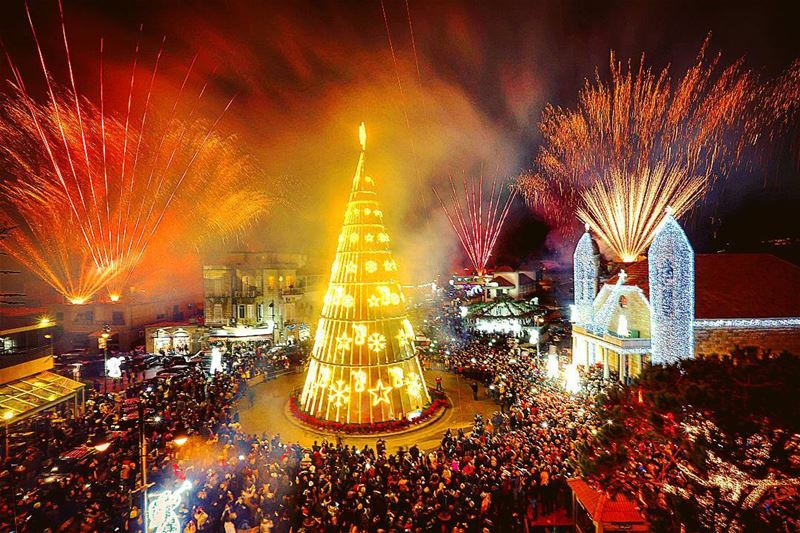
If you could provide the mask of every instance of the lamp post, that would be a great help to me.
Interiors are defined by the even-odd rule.
[[[5,433],[4,458],[8,460],[9,454],[9,424],[14,415],[13,411],[8,410],[4,412],[3,416]]]
[[[17,510],[17,499],[16,492],[17,488],[16,483],[16,472],[13,466],[9,460],[9,425],[14,416],[14,412],[10,410],[6,410],[3,414],[5,433],[4,459],[9,462],[10,483],[13,518],[14,529],[17,530],[18,523]]]
[[[105,395],[108,391],[107,361],[108,349],[108,340],[110,336],[110,327],[107,323],[103,325],[103,330],[101,336],[103,339],[103,348],[104,356],[103,375],[104,381],[103,385],[104,393]]]

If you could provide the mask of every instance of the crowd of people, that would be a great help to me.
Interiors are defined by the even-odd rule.
[[[535,362],[500,337],[470,337],[465,334],[456,341],[440,345],[437,355],[440,364],[472,381],[498,403],[499,410],[485,420],[478,415],[471,431],[446,432],[437,448],[423,451],[416,445],[390,453],[383,442],[357,449],[337,441],[321,441],[309,447],[283,442],[280,435],[243,433],[233,403],[248,391],[247,379],[294,364],[289,357],[243,345],[233,347],[226,356],[227,371],[210,376],[200,367],[170,381],[146,381],[114,394],[93,393],[84,417],[47,425],[45,446],[33,442],[6,463],[2,490],[17,491],[16,508],[0,507],[0,519],[8,530],[16,514],[18,531],[72,530],[77,531],[141,531],[143,512],[137,486],[139,475],[137,422],[126,405],[140,396],[145,403],[146,436],[151,449],[147,479],[162,488],[176,487],[187,478],[192,484],[176,513],[185,532],[414,531],[515,531],[570,504],[566,480],[576,473],[576,445],[589,439],[595,425],[591,397],[569,395],[546,378]],[[93,452],[83,444],[105,428],[113,428],[111,448],[102,453]],[[86,458],[67,465],[57,459],[73,445],[88,451]],[[169,445],[175,435],[185,429],[193,436],[180,451]]]
[[[283,442],[279,435],[242,433],[235,421],[222,425],[209,445],[215,450],[192,453],[186,464],[194,473],[195,490],[181,511],[187,533],[225,531],[289,532],[300,531],[519,531],[526,519],[530,523],[569,507],[570,494],[566,481],[576,473],[576,445],[589,439],[595,425],[590,397],[571,396],[546,378],[530,359],[520,356],[501,339],[477,338],[440,347],[451,371],[475,380],[502,406],[488,421],[477,416],[471,432],[446,432],[437,448],[425,451],[415,445],[389,454],[380,438],[374,447],[355,448],[338,441],[320,441],[308,448]]]
[[[145,434],[148,444],[148,481],[155,482],[174,478],[173,449],[170,444],[179,431],[189,433],[201,440],[213,439],[220,425],[232,420],[231,409],[236,398],[244,391],[247,380],[285,363],[280,356],[267,357],[253,349],[240,347],[225,360],[226,371],[210,376],[200,364],[179,375],[138,381],[131,379],[121,391],[112,387],[108,393],[98,384],[89,388],[83,413],[66,408],[41,414],[15,426],[10,453],[4,459],[0,473],[0,491],[4,496],[0,505],[0,531],[141,531],[142,512],[136,490],[139,477],[139,400],[143,405]],[[95,445],[109,443],[107,448]]]

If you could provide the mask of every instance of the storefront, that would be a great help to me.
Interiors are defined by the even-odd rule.
[[[187,351],[190,353],[195,353],[200,350],[203,337],[207,328],[194,324],[162,324],[155,324],[145,327],[146,349],[148,353],[156,353],[173,350]]]

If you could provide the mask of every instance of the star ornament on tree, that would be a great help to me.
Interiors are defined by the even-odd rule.
[[[374,260],[370,260],[365,263],[365,268],[366,272],[371,274],[376,272],[378,268],[377,264]]]
[[[339,408],[350,401],[350,387],[342,380],[337,380],[335,384],[330,384],[328,399],[335,407]]]
[[[350,350],[352,343],[353,339],[348,336],[346,332],[343,332],[340,336],[336,338],[336,351],[346,351]]]
[[[373,399],[372,406],[376,406],[382,403],[390,404],[390,399],[389,401],[388,395],[392,389],[392,387],[388,385],[384,385],[381,379],[379,378],[376,384],[376,387],[368,390]]]
[[[380,299],[374,294],[367,299],[369,307],[378,307],[380,304]]]

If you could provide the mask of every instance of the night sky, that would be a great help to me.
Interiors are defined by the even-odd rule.
[[[274,211],[238,242],[222,244],[223,248],[288,248],[318,252],[324,260],[331,256],[358,150],[355,128],[364,119],[369,133],[368,170],[378,181],[400,257],[418,275],[428,275],[460,263],[458,248],[431,193],[431,186],[441,186],[448,175],[512,178],[531,164],[539,139],[537,124],[544,104],[572,106],[585,78],[606,72],[611,49],[621,58],[638,60],[642,53],[657,70],[669,64],[677,75],[691,62],[709,31],[712,51],[722,53],[723,66],[744,55],[748,65],[771,77],[800,55],[800,42],[790,2],[477,2],[409,1],[416,57],[413,52],[405,0],[385,0],[385,10],[398,68],[394,68],[380,1],[314,1],[304,2],[115,2],[65,1],[66,22],[80,89],[90,100],[97,94],[98,39],[105,36],[108,93],[123,95],[140,23],[143,64],[151,63],[162,37],[167,36],[161,78],[176,85],[194,53],[199,53],[198,73],[212,83],[203,111],[212,117],[226,99],[235,94],[237,99],[219,129],[236,137],[260,162],[264,178],[285,177],[292,185],[292,206]],[[799,200],[797,152],[791,145],[765,169],[733,176],[686,220],[690,236],[698,250],[757,249],[765,238],[799,235],[790,207]],[[514,263],[571,249],[574,244],[546,241],[547,228],[518,200],[497,250],[498,263]],[[22,1],[8,0],[0,9],[0,38],[33,87],[41,77]],[[65,79],[56,1],[32,1],[32,15],[56,78]]]

